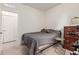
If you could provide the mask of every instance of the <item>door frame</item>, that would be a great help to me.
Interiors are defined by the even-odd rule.
[[[2,11],[2,24],[1,28],[3,35],[2,33],[3,39],[2,40],[4,43],[4,33],[2,29],[3,27],[3,14],[8,15],[17,16],[17,35],[16,39],[17,39],[16,41],[18,41],[18,18],[18,13],[16,13],[9,11],[11,12],[7,11]],[[13,15],[14,14],[16,15]],[[19,42],[17,42],[17,43],[18,43]]]

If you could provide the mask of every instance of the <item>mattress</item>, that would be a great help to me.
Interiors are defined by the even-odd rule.
[[[28,54],[35,54],[36,52],[34,51],[37,51],[39,47],[44,45],[49,44],[50,45],[55,43],[56,42],[55,38],[59,36],[59,34],[54,32],[50,33],[38,32],[35,32],[31,33],[24,33],[22,37],[22,42],[28,46],[30,48],[28,50],[31,52]]]

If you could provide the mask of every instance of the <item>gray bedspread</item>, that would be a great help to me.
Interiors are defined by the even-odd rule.
[[[46,44],[51,44],[55,43],[55,38],[59,36],[59,34],[55,32],[49,33],[39,32],[35,32],[33,33],[24,33],[22,37],[22,40],[23,44],[26,44],[28,48],[28,53],[26,54],[32,55],[36,54],[36,52],[38,49],[38,47]]]

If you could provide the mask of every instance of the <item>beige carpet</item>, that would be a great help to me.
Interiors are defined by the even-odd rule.
[[[13,46],[9,48],[5,49],[7,48],[4,49],[2,54],[5,55],[25,55],[27,50],[27,47],[23,45],[19,45],[17,46]]]
[[[16,45],[18,46],[13,46],[9,48],[6,49],[5,47],[2,53],[2,55],[26,55],[27,51],[27,47],[23,45]],[[70,53],[70,52],[64,49],[63,49],[61,45],[57,45],[53,46],[45,50],[41,53],[37,54],[40,55],[66,55],[64,54],[69,55]]]
[[[65,53],[65,49],[62,48],[62,46],[57,44],[58,45],[55,45],[45,50],[41,53],[39,54],[44,55],[64,55]]]

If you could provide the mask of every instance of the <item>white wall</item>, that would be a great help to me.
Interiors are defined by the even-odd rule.
[[[71,4],[73,3],[69,4],[62,4],[54,8],[49,9],[46,13],[46,19],[47,23],[46,24],[46,28],[60,29],[62,29],[64,25],[69,25],[70,23],[71,18],[75,16],[78,16],[79,18],[79,4],[75,3],[77,4]]]
[[[11,12],[18,13],[18,42],[16,43],[20,43],[22,35],[23,35],[23,33],[35,32],[39,31],[43,28],[45,24],[43,23],[45,23],[44,18],[44,13],[41,11],[28,6],[19,4],[10,4],[10,7],[5,6],[2,4],[1,3],[2,9],[2,11],[7,11]],[[1,22],[1,18],[0,20]],[[12,6],[12,7],[11,8],[11,6]]]
[[[35,9],[27,6],[21,5],[17,5],[16,7],[18,8],[12,8],[6,7],[1,4],[0,7],[0,26],[2,22],[2,13],[1,15],[2,11],[6,11],[18,13],[18,38],[19,38],[17,42],[18,43],[15,43],[16,44],[19,43],[20,43],[22,34],[24,33],[33,32],[39,31],[43,28],[45,23],[44,18],[44,13],[42,11],[38,10]],[[10,44],[5,44],[4,47],[8,47],[9,46],[14,45],[14,44],[14,43],[8,43]],[[3,46],[0,44],[0,55],[1,53],[1,51]],[[1,44],[1,36],[0,38],[0,42]],[[1,26],[0,28],[1,30]]]
[[[42,11],[35,9],[34,8],[22,5],[19,5],[17,11],[18,9],[19,18],[18,16],[19,20],[18,22],[19,28],[18,27],[19,33],[19,40],[21,38],[24,33],[35,32],[40,31],[44,26],[44,13]]]
[[[1,21],[2,23],[1,16],[1,4],[0,7],[0,33],[1,31]],[[1,47],[2,47],[1,44],[1,33],[0,35],[0,55],[1,53],[2,48]]]
[[[1,18],[2,20],[1,13],[1,4],[0,7],[0,32],[1,30],[1,25],[2,21]]]
[[[18,13],[19,17],[18,15],[18,30],[19,34],[18,32],[19,36],[18,34],[19,38],[19,42],[21,39],[21,37],[23,33],[34,32],[40,31],[42,28],[49,28],[63,30],[63,28],[65,25],[69,25],[70,21],[71,18],[75,16],[79,16],[79,4],[62,4],[56,7],[52,8],[45,12],[35,9],[34,8],[23,5],[17,5],[17,8],[11,9],[13,8],[7,8],[3,6],[2,8],[3,10],[7,10],[13,12]]]
[[[52,8],[47,11],[46,12],[46,26],[44,27],[48,28],[57,29],[62,31],[62,39],[63,37],[63,33],[64,31],[63,30],[64,26],[69,25],[70,25],[70,21],[72,17],[78,16],[79,18],[79,4],[75,3],[77,4],[62,4],[54,8]]]

